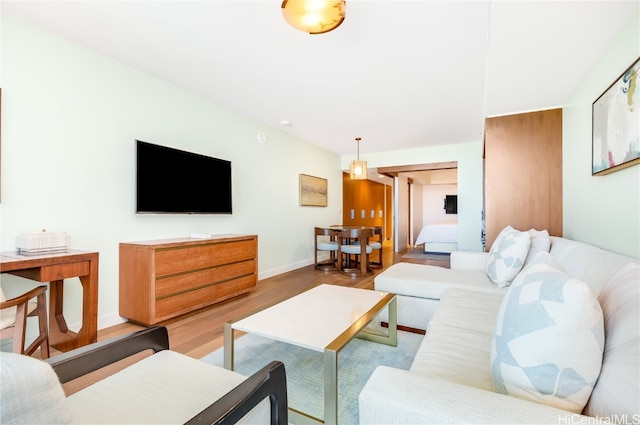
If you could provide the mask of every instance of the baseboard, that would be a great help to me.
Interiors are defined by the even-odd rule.
[[[309,260],[306,260],[296,263],[291,264],[281,267],[261,272],[259,271],[258,280],[260,280],[272,277],[281,274],[301,268],[314,264],[313,258]]]

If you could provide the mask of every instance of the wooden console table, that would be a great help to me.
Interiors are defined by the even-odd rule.
[[[15,252],[8,252],[0,253],[0,273],[7,273],[39,282],[49,282],[50,297],[49,316],[49,339],[50,345],[61,351],[67,351],[97,341],[98,285],[98,270],[99,254],[95,252],[69,250],[63,253],[36,255],[22,255]],[[69,330],[63,314],[63,293],[64,279],[78,277],[81,283],[83,291],[82,322],[80,330],[76,333]]]

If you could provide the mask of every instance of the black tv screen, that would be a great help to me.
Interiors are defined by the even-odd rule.
[[[136,140],[136,213],[221,214],[232,214],[231,162],[226,160]]]
[[[457,195],[445,195],[444,207],[446,215],[447,214],[457,214]]]

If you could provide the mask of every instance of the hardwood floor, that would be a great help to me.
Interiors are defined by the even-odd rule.
[[[171,349],[195,358],[199,358],[223,346],[223,326],[225,322],[234,318],[257,310],[310,288],[321,283],[325,283],[369,289],[373,289],[374,276],[383,270],[376,270],[374,274],[363,278],[352,278],[336,272],[323,272],[316,269],[311,265],[296,270],[259,281],[255,289],[250,293],[184,316],[161,323],[168,328]],[[391,240],[383,243],[383,262],[386,267],[401,261],[449,267],[448,255],[444,260],[419,260],[402,258],[403,253],[393,253]],[[98,340],[103,340],[144,328],[143,326],[130,323],[125,323],[103,329],[98,332]],[[57,353],[53,349],[52,356]]]

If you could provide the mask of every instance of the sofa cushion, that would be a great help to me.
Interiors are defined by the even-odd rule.
[[[551,236],[551,248],[550,253],[558,262],[562,267],[565,272],[583,281],[589,285],[594,293],[598,296],[604,287],[611,279],[618,272],[629,263],[638,264],[638,259],[633,258],[602,249],[586,243],[558,237]]]
[[[430,326],[436,323],[440,323],[493,335],[497,313],[499,309],[504,295],[506,291],[499,293],[494,293],[475,291],[460,289],[448,289],[444,293],[430,322]]]
[[[471,270],[457,270],[434,266],[401,262],[393,265],[375,277],[374,286],[376,290],[408,296],[435,299],[440,299],[445,290],[453,288],[469,289],[483,291],[504,293],[506,289],[499,289],[492,285],[487,275],[483,271]]]
[[[412,374],[466,385],[493,392],[494,387],[490,365],[491,342],[492,334],[458,327],[439,322],[431,324],[415,356],[410,369]]]
[[[524,266],[525,266],[531,263],[537,254],[546,252],[547,254],[550,250],[551,244],[550,236],[547,230],[537,231],[539,230],[531,229],[528,231],[531,241],[529,251],[525,260]]]
[[[411,367],[411,372],[422,376],[451,381],[491,391],[493,386],[490,364],[490,349],[495,320],[503,295],[502,293],[488,293],[457,289],[448,289],[443,295],[435,314],[430,322],[424,339],[417,352]]]
[[[491,350],[491,365],[494,384],[498,392],[507,394],[578,413],[582,411],[589,398],[600,373],[604,340],[603,313],[597,299],[587,284],[560,271],[544,260],[545,255],[539,254],[534,262],[519,274],[505,295],[498,314]]]
[[[491,281],[498,287],[505,287],[510,285],[513,280],[522,268],[530,248],[531,240],[528,232],[523,232],[515,230],[510,226],[506,226],[499,234],[491,247],[487,261],[486,272]]]
[[[636,423],[640,418],[640,324],[640,264],[630,263],[619,271],[609,282],[598,297],[604,313],[605,341],[602,369],[596,385],[583,413],[591,416],[615,418],[627,417],[630,421],[635,416]]]
[[[66,424],[71,423],[71,416],[65,405],[65,394],[56,374],[48,363],[29,356],[11,353],[0,353],[0,398],[1,402],[0,415],[0,423],[5,424]]]

